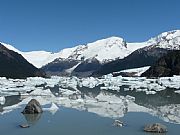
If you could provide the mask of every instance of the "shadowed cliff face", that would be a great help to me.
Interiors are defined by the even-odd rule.
[[[56,59],[52,62],[46,65],[41,68],[44,72],[45,71],[48,76],[53,76],[53,75],[57,76],[55,75],[64,76],[69,76],[71,74],[71,70],[70,72],[66,72],[66,70],[70,69],[77,65],[80,61],[71,59],[64,59],[58,58],[60,59]]]
[[[19,54],[15,52],[8,49],[1,44],[0,45],[0,75],[1,77],[14,78],[22,78],[38,76],[45,77],[45,73],[42,71],[41,71],[35,67],[31,64]]]
[[[70,75],[81,77],[86,77],[91,75],[92,73],[93,72],[100,68],[102,65],[97,59],[93,58],[94,59],[81,60],[65,59],[57,59],[50,63],[42,67],[43,70],[49,75],[53,75],[68,76],[72,76]]]
[[[142,76],[151,77],[163,77],[176,75],[180,75],[180,51],[176,51],[178,50],[170,52],[168,54],[163,57],[162,57],[148,70],[144,73],[143,72]]]

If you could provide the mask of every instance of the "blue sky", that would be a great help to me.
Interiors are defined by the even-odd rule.
[[[24,51],[39,50],[43,50],[56,52],[64,48],[71,47],[80,44],[84,44],[112,36],[118,36],[122,37],[129,42],[135,42],[144,41],[162,32],[176,29],[180,29],[180,0],[0,0],[0,41],[12,44],[15,47]]]

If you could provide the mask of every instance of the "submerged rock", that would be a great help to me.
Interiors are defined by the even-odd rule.
[[[144,129],[144,131],[149,132],[163,133],[167,132],[167,127],[159,123],[155,123],[155,124],[146,125]]]
[[[115,120],[113,124],[115,126],[120,127],[124,126],[124,123],[123,122],[119,120]]]
[[[23,124],[19,125],[21,128],[27,128],[31,127],[27,124]]]
[[[33,114],[42,113],[42,111],[43,113],[42,108],[40,104],[37,100],[33,99],[26,105],[26,106],[22,112],[24,114]]]

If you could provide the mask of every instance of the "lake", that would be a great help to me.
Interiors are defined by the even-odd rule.
[[[155,134],[143,132],[143,128],[146,124],[155,123],[161,123],[168,127],[167,135],[177,135],[180,131],[180,94],[175,92],[180,89],[167,87],[167,88],[161,91],[157,91],[153,94],[148,94],[144,91],[130,90],[126,90],[131,85],[122,85],[118,90],[106,89],[102,89],[105,85],[101,84],[94,87],[90,87],[80,86],[80,80],[75,88],[75,84],[67,80],[68,86],[64,85],[63,81],[56,80],[51,79],[47,80],[36,78],[35,80],[31,78],[31,81],[25,80],[5,80],[0,82],[0,96],[5,98],[5,102],[1,101],[0,110],[0,128],[1,134],[8,135],[23,135],[42,134],[47,135],[52,134],[54,135],[59,134],[68,135],[72,134],[87,135],[116,135],[120,134],[131,135],[153,135]],[[42,114],[36,115],[23,115],[21,112],[27,103],[32,98],[37,99],[41,104],[44,111]],[[113,122],[117,119],[123,121],[125,125],[124,127],[119,127],[113,126]],[[31,127],[23,129],[19,127],[20,124],[24,124],[27,122]],[[150,87],[151,83],[147,86]]]

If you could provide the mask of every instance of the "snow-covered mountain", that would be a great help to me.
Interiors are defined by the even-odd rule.
[[[147,46],[146,42],[144,43],[126,43],[125,40],[119,37],[110,37],[110,38],[99,40],[95,42],[86,44],[87,45],[79,45],[72,48],[68,48],[64,49],[57,53],[48,52],[44,51],[40,51],[24,52],[21,51],[8,44],[2,43],[5,46],[9,49],[19,53],[20,54],[36,67],[40,68],[45,65],[49,63],[58,58],[78,60],[96,59],[101,63],[105,63],[114,60],[118,58],[121,59],[127,56],[134,51],[145,46]]]
[[[147,66],[151,66],[154,65],[157,60],[161,57],[165,55],[170,51],[175,50],[180,50],[180,30],[175,30],[173,31],[165,32],[161,34],[154,38],[152,38],[146,42],[145,42],[147,46],[142,48],[138,49],[123,59],[118,59],[116,60],[103,65],[102,67],[92,74],[95,76],[99,76],[110,73],[115,72],[116,72],[127,69],[136,68]]]
[[[101,62],[102,63],[106,63],[107,61],[111,61],[117,59],[117,58],[121,59],[127,56],[131,53],[137,49],[141,47],[144,47],[144,44],[139,44],[135,46],[128,45],[125,40],[119,37],[110,37],[110,38],[99,40],[95,42],[87,44],[88,45],[81,45],[76,47],[76,48],[68,58],[72,59],[81,60],[94,59],[94,58]]]
[[[60,57],[51,62],[41,68],[44,70],[49,74],[52,75],[71,75],[85,77],[90,75],[95,71],[99,69],[104,64],[117,59],[122,59],[126,57],[134,51],[138,49],[149,45],[146,42],[142,43],[127,43],[124,39],[117,37],[110,37],[110,38],[99,40],[95,42],[87,44],[88,45],[82,45],[76,46],[72,52],[68,57],[63,57],[65,58]]]
[[[153,55],[158,54],[159,51],[161,52],[162,51],[156,49],[155,48],[168,50],[179,50],[180,48],[180,30],[175,30],[173,31],[165,32],[145,42],[135,43],[130,43],[126,42],[123,38],[117,37],[112,37],[104,39],[99,40],[94,42],[69,48],[64,49],[56,53],[41,51],[23,52],[17,49],[10,45],[2,43],[5,46],[9,49],[19,53],[20,54],[29,62],[35,66],[39,68],[45,66],[45,69],[49,71],[53,70],[53,72],[64,71],[71,71],[72,73],[72,69],[77,72],[83,71],[83,72],[88,70],[81,70],[84,68],[88,69],[87,68],[89,67],[94,69],[92,70],[96,69],[109,62],[123,59],[131,54],[140,49],[140,53],[141,52],[144,51],[144,56],[150,51]],[[73,61],[73,64],[69,62],[66,64],[67,61]],[[62,63],[66,65],[62,67],[61,68]],[[155,52],[152,52],[154,48]],[[148,65],[142,65],[145,66],[150,66]],[[133,56],[130,57],[134,57],[134,54]],[[127,68],[131,68],[131,65],[130,67]],[[96,64],[93,63],[96,62]]]
[[[42,51],[37,51],[27,52],[23,52],[19,50],[8,44],[2,43],[0,43],[10,50],[12,50],[22,55],[27,61],[35,66],[35,67],[40,68],[41,66],[46,64],[52,61],[57,57],[59,56],[56,53],[54,54],[50,52]]]
[[[180,30],[174,30],[172,31],[164,32],[156,37],[152,38],[151,39],[147,41],[147,44],[151,45],[150,47],[162,48],[166,49],[175,50],[179,50],[180,48]]]

